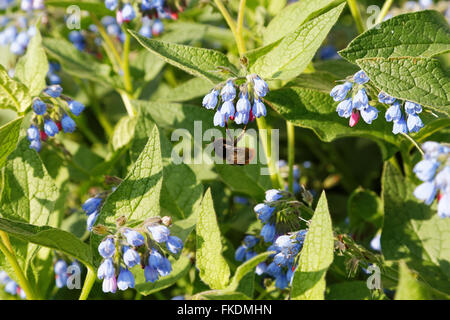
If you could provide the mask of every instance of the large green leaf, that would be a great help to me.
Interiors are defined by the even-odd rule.
[[[223,53],[213,50],[203,48],[199,48],[173,43],[145,38],[132,30],[128,30],[138,41],[143,47],[155,54],[165,61],[195,76],[202,77],[214,83],[220,82],[226,80],[229,76],[227,73],[222,72],[221,67],[229,69],[236,73],[238,73],[234,65],[230,63],[228,59]]]
[[[24,112],[31,104],[31,96],[27,87],[22,83],[12,79],[9,77],[8,73],[2,65],[0,65],[0,108],[6,109],[7,108],[12,109],[19,113]]]
[[[417,200],[412,194],[417,183],[404,178],[400,172],[390,163],[386,163],[382,180],[382,193],[384,205],[384,225],[381,237],[381,244],[384,256],[388,260],[405,260],[409,268],[419,273],[419,279],[436,289],[450,295],[450,284],[448,280],[450,276],[450,237],[450,220],[438,218],[435,210]]]
[[[42,90],[46,87],[46,83],[45,79],[49,68],[46,54],[44,49],[42,46],[42,39],[39,31],[36,31],[36,35],[32,37],[29,44],[25,55],[19,59],[16,67],[15,76],[24,84],[28,87],[31,96],[36,96],[40,94]]]
[[[294,31],[308,20],[312,14],[328,6],[334,2],[334,0],[303,0],[286,6],[280,13],[273,18],[263,32],[264,45],[277,41],[289,33]],[[272,3],[282,2],[280,1],[272,1]]]
[[[325,275],[333,260],[333,254],[334,240],[330,214],[329,215],[327,199],[323,191],[316,208],[302,248],[298,267],[296,269],[292,283],[291,298],[305,300],[323,300],[325,291]]]
[[[11,220],[40,226],[48,224],[50,215],[57,210],[55,206],[59,197],[59,192],[35,150],[29,148],[29,141],[24,137],[19,143],[15,151],[9,155],[3,172],[3,182],[0,206],[1,217]],[[20,265],[24,270],[28,269],[28,266],[38,249],[37,245],[31,245],[19,238],[11,237],[10,241]],[[4,260],[3,255],[0,259],[0,264],[7,270],[10,266]]]
[[[250,71],[255,73],[264,78],[276,78],[286,80],[291,79],[302,73],[311,61],[314,55],[326,37],[332,27],[336,22],[346,4],[342,4],[302,25],[294,31],[288,34],[273,46],[271,46],[270,51],[258,58],[254,64],[250,67]]]
[[[148,140],[144,148],[129,173],[116,190],[109,195],[104,204],[100,213],[97,223],[109,225],[114,225],[117,218],[125,216],[130,224],[141,222],[147,218],[160,215],[160,208],[159,204],[163,173],[159,135],[158,129],[154,127]],[[94,241],[91,241],[92,248],[96,248],[100,240],[98,236],[93,236]]]
[[[14,237],[23,241],[50,248],[69,255],[86,265],[91,266],[92,264],[92,259],[90,247],[72,234],[63,230],[47,226],[38,226],[6,219],[0,218],[0,229]]]
[[[356,62],[367,74],[371,80],[379,89],[388,93],[392,96],[399,99],[411,101],[430,107],[438,111],[450,114],[450,79],[448,70],[443,69],[439,61],[434,59],[428,58],[398,57],[400,58],[369,58],[356,60]]]
[[[1,144],[0,153],[0,168],[2,168],[5,163],[7,158],[9,154],[15,150],[19,137],[20,129],[23,121],[23,117],[18,117],[20,118],[15,119],[0,127],[0,146]]]
[[[172,146],[169,140],[165,137],[164,133],[160,130],[160,138],[163,168],[163,181],[160,202],[161,208],[165,214],[173,216],[182,219],[188,218],[194,212],[202,197],[203,187],[199,182],[192,170],[185,163],[177,164],[173,163],[172,156]],[[152,103],[139,104],[139,115],[135,130],[134,138],[131,150],[133,160],[140,153],[145,144],[148,134],[152,130],[154,123],[151,110],[154,107]],[[183,229],[187,228],[186,224]],[[155,107],[159,107],[158,103]],[[195,221],[194,217],[193,220],[188,221]]]
[[[366,58],[381,57],[385,58],[396,57],[431,57],[450,50],[450,28],[444,17],[436,11],[419,11],[419,12],[403,14],[392,18],[365,32],[356,38],[349,44],[347,48],[339,52],[344,58],[354,62],[359,59]]]
[[[197,237],[196,242],[197,246],[196,251],[196,265],[199,270],[201,279],[213,289],[223,289],[228,285],[230,274],[230,270],[228,265],[222,254],[222,247],[220,231],[218,225],[210,189],[208,189],[203,198],[196,228]]]

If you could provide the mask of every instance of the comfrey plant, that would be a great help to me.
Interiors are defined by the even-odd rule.
[[[202,105],[207,109],[215,109],[218,104],[223,103],[217,110],[214,116],[214,125],[222,127],[226,126],[230,120],[238,124],[242,124],[247,125],[248,122],[260,117],[265,117],[267,113],[265,105],[261,100],[268,93],[269,89],[267,83],[256,74],[251,74],[246,77],[246,81],[239,86],[239,95],[236,94],[237,80],[241,79],[234,78],[228,79],[225,84],[220,84],[210,91],[203,99]],[[236,104],[234,102],[236,97],[238,97]]]
[[[430,141],[425,143],[421,146],[424,152],[423,160],[422,160],[416,164],[413,170],[419,180],[424,182],[414,190],[414,196],[418,199],[422,201],[427,205],[431,205],[437,196],[438,201],[437,210],[438,215],[442,218],[450,218],[450,145]]]
[[[49,137],[53,137],[62,130],[67,133],[71,133],[75,131],[76,125],[75,121],[69,116],[69,112],[78,117],[85,108],[83,104],[68,97],[62,94],[62,87],[59,85],[51,85],[46,87],[41,95],[33,100],[32,107],[33,111],[33,115],[30,126],[27,131],[27,136],[30,143],[30,148],[35,149],[38,153],[41,149],[42,145],[42,141],[46,141]]]
[[[336,111],[340,117],[349,118],[349,123],[350,127],[354,127],[358,122],[361,116],[366,123],[370,124],[378,118],[379,110],[374,106],[376,102],[370,101],[369,92],[374,91],[373,87],[368,85],[370,80],[362,69],[343,84],[338,85],[333,88],[330,94],[336,102],[340,102],[337,107]],[[393,122],[393,127],[392,132],[395,134],[403,133],[404,134],[418,132],[424,125],[421,119],[418,115],[422,112],[422,106],[418,104],[409,101],[401,102],[381,91],[378,95],[378,102],[389,106],[385,114],[386,121]],[[404,112],[407,117],[405,122]],[[402,111],[403,104],[404,114]]]
[[[152,283],[158,280],[160,276],[163,277],[169,275],[172,270],[171,264],[168,258],[169,254],[176,255],[180,253],[183,247],[183,243],[181,239],[170,234],[168,226],[172,225],[170,217],[159,218],[159,217],[147,219],[140,227],[132,228],[126,226],[126,217],[121,217],[116,222],[116,230],[112,230],[102,225],[98,225],[94,227],[93,231],[100,235],[108,234],[98,246],[98,252],[102,256],[103,260],[98,270],[97,275],[99,279],[103,280],[103,292],[108,292],[115,293],[117,289],[124,290],[135,287],[135,280],[133,275],[129,269],[139,264],[143,268],[146,281]]]

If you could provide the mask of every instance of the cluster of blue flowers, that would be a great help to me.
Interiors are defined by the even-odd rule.
[[[27,136],[30,143],[30,148],[35,149],[38,153],[41,148],[41,140],[46,141],[49,136],[52,137],[59,133],[60,130],[71,133],[75,130],[76,126],[74,120],[70,117],[66,111],[67,107],[74,116],[79,116],[84,109],[84,105],[79,102],[62,95],[62,87],[59,85],[50,85],[45,88],[40,98],[35,98],[32,103],[33,115],[30,127],[27,130]]]
[[[212,90],[203,98],[202,105],[207,109],[215,109],[220,99],[221,99],[222,103],[214,116],[214,125],[224,127],[228,120],[232,120],[237,124],[246,124],[251,121],[262,116],[266,116],[266,108],[264,104],[261,100],[268,93],[269,89],[267,83],[256,74],[247,75],[247,80],[244,84],[240,86],[240,92],[235,109],[234,101],[236,97],[236,92],[234,79],[230,79],[226,81],[225,85],[220,85]],[[253,102],[253,108],[250,101],[251,99]]]
[[[0,285],[4,285],[4,290],[9,294],[14,296],[17,295],[22,299],[26,299],[26,294],[14,280],[12,280],[4,270],[0,270]]]
[[[175,236],[171,236],[169,228],[165,225],[171,218],[165,217],[158,222],[154,222],[144,223],[143,227],[137,230],[126,227],[122,227],[113,235],[108,235],[99,245],[98,250],[103,259],[98,271],[97,275],[99,279],[103,279],[103,291],[108,292],[115,293],[117,289],[124,290],[130,288],[134,288],[135,282],[134,276],[129,269],[137,265],[141,265],[144,270],[144,274],[146,281],[155,282],[161,277],[169,275],[172,270],[172,266],[167,256],[167,251],[175,255],[182,251],[183,245],[182,240]]]
[[[350,118],[349,125],[352,127],[356,125],[360,119],[360,115],[367,124],[371,124],[378,116],[379,110],[369,103],[369,97],[365,86],[370,80],[366,74],[361,70],[350,79],[343,84],[337,85],[331,90],[330,95],[336,102],[340,102],[337,107],[336,111],[340,117]],[[385,114],[386,121],[393,122],[393,128],[392,132],[395,134],[404,133],[404,134],[418,132],[424,125],[418,114],[422,112],[422,106],[413,102],[407,101],[404,102],[404,111],[407,116],[406,122],[402,110],[402,102],[381,91],[378,95],[378,101],[389,106]],[[347,96],[351,90],[351,96]]]
[[[76,260],[72,262],[68,267],[68,265],[66,261],[62,259],[60,259],[55,262],[54,266],[55,278],[55,282],[57,287],[60,288],[67,286],[67,282],[72,271],[70,270],[75,270],[74,267],[81,271],[80,265]]]
[[[291,232],[284,234],[277,232],[277,224],[278,219],[277,214],[286,214],[281,220],[287,221],[287,226],[281,226],[278,230],[282,230],[286,231],[286,227],[291,228],[296,225],[298,221],[289,221],[287,213],[290,207],[286,207],[287,203],[292,200],[292,196],[286,191],[272,189],[266,191],[265,199],[265,203],[257,204],[254,208],[258,218],[262,222],[263,226],[259,236],[247,235],[244,239],[243,244],[239,246],[235,252],[235,259],[238,261],[248,260],[254,257],[257,253],[265,250],[270,251],[275,251],[275,254],[271,255],[268,260],[259,264],[256,268],[255,273],[259,275],[267,275],[274,278],[276,287],[282,289],[286,288],[291,282],[296,266],[296,259],[301,250],[306,234],[306,230],[302,230]],[[298,216],[294,216],[293,219],[298,220]]]
[[[419,180],[424,182],[414,190],[414,196],[418,199],[422,201],[427,205],[431,205],[436,197],[438,198],[437,213],[442,218],[446,218],[450,217],[450,145],[443,145],[436,142],[429,141],[424,143],[422,146],[424,153],[424,158],[416,164],[413,170]]]
[[[172,5],[171,1],[159,0],[142,0],[139,7],[142,17],[142,26],[139,31],[140,34],[147,37],[157,36],[164,31],[164,26],[160,19],[172,19],[176,20],[178,17],[178,11],[184,10],[179,1],[175,1]],[[130,22],[136,18],[137,16],[136,10],[130,2],[124,2],[117,0],[105,0],[105,5],[109,10],[116,11],[116,20],[119,25]]]
[[[31,38],[35,35],[36,31],[36,26],[28,26],[28,18],[20,16],[15,19],[11,20],[5,17],[0,21],[0,27],[4,27],[4,30],[0,32],[0,46],[9,46],[10,52],[16,55],[20,55],[24,54]]]

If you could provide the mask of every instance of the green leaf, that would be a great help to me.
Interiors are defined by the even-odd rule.
[[[287,35],[281,40],[266,54],[260,57],[256,61],[250,68],[251,71],[266,79],[273,78],[288,80],[293,78],[302,73],[311,61],[315,53],[322,43],[330,30],[337,20],[346,4],[342,4],[306,23]]]
[[[106,200],[99,217],[99,222],[114,223],[116,219],[123,215],[127,218],[128,221],[134,220],[138,221],[159,215],[159,200],[162,181],[162,169],[161,150],[158,131],[155,126],[142,152],[127,176],[112,194]]]
[[[157,281],[153,283],[149,282],[145,282],[145,278],[144,274],[139,265],[132,270],[135,275],[135,279],[136,283],[135,288],[139,293],[146,296],[164,289],[176,283],[177,281],[185,276],[191,268],[191,264],[190,259],[182,255],[176,262],[172,261],[172,270],[170,274],[166,277],[162,277]]]
[[[97,82],[104,84],[105,83],[111,82],[110,77],[111,68],[108,65],[97,62],[93,56],[78,50],[70,42],[63,39],[43,38],[43,44],[48,53],[53,57],[58,60],[61,65],[63,70],[69,74],[78,78],[88,79]]]
[[[312,14],[328,6],[334,2],[334,0],[304,0],[288,5],[276,16],[270,22],[263,32],[264,45],[277,41],[288,34],[294,31],[308,20]],[[275,3],[280,1],[271,1]]]
[[[128,30],[138,41],[142,46],[165,61],[195,76],[205,78],[213,83],[217,83],[226,80],[229,76],[228,74],[224,73],[220,70],[220,67],[227,68],[236,73],[238,73],[234,65],[230,63],[228,59],[223,53],[213,50],[193,47],[185,45],[150,39],[141,36],[133,30]]]
[[[258,164],[251,164],[243,166],[224,164],[216,164],[215,167],[220,177],[233,191],[246,194],[256,199],[263,200],[265,191],[271,187],[270,177],[267,175],[262,175],[261,170],[262,166]]]
[[[299,264],[294,274],[291,293],[291,298],[295,300],[323,300],[325,291],[325,275],[333,260],[333,254],[334,240],[330,214],[329,215],[327,200],[324,191],[319,200],[304,242],[300,257]]]
[[[160,138],[163,168],[163,179],[161,196],[160,201],[161,208],[165,214],[183,219],[190,217],[200,203],[203,193],[203,187],[197,179],[197,178],[190,168],[185,163],[177,164],[173,163],[172,156],[172,146],[169,140],[165,137],[164,133],[160,131]],[[135,130],[135,135],[131,150],[133,159],[140,153],[145,144],[145,142],[148,138],[148,133],[152,131],[154,124],[153,120],[150,114],[151,104],[144,105],[139,105],[139,115]],[[188,223],[192,229],[196,221],[193,217]],[[185,225],[183,229],[186,231],[188,227]]]
[[[222,254],[222,247],[220,231],[217,222],[210,189],[208,189],[203,198],[196,228],[197,237],[196,242],[197,246],[196,253],[196,265],[199,270],[201,279],[213,289],[223,289],[228,285],[230,274],[230,269]]]
[[[3,170],[3,183],[1,196],[0,211],[2,217],[10,220],[37,225],[44,225],[48,224],[50,215],[56,211],[55,205],[59,197],[59,192],[44,166],[35,150],[29,148],[29,142],[27,138],[23,138],[18,144],[16,150],[9,155],[5,166]],[[20,266],[25,270],[37,252],[38,247],[34,245],[30,245],[19,238],[11,237],[10,241]],[[4,269],[10,268],[9,264],[4,262],[3,255],[0,259],[0,263]]]
[[[119,120],[114,129],[113,135],[111,139],[111,144],[114,150],[118,150],[123,147],[129,144],[133,137],[134,133],[134,129],[137,120],[136,117],[131,118],[128,116],[124,116]]]
[[[248,296],[243,293],[239,292],[234,292],[219,290],[210,290],[212,291],[208,291],[200,293],[194,296],[193,300],[205,299],[210,300],[251,300]]]
[[[161,156],[161,152],[158,129],[154,127],[148,140],[143,150],[125,179],[121,183],[114,192],[112,192],[106,200],[98,217],[97,224],[115,225],[116,219],[125,215],[129,224],[136,224],[150,217],[158,216],[160,213],[160,208],[159,203],[163,172]],[[100,239],[98,236],[93,236],[93,241],[91,241],[91,246],[95,251]]]
[[[370,126],[361,120],[354,128],[350,127],[347,119],[339,117],[336,112],[336,104],[329,95],[329,91],[333,85],[331,81],[317,80],[322,81],[322,86],[325,90],[310,89],[303,87],[293,86],[271,91],[265,99],[282,117],[297,126],[309,128],[313,130],[319,137],[323,141],[329,142],[342,137],[354,136],[370,138],[379,144],[383,153],[383,158],[388,159],[397,149],[397,147],[401,140],[392,133],[392,124],[385,122],[381,115]],[[328,83],[329,90],[326,90],[325,84]],[[311,79],[306,81],[311,83]]]
[[[410,271],[404,262],[401,261],[399,271],[399,280],[397,288],[395,295],[395,300],[429,300],[432,298],[430,292],[425,286],[425,285],[419,282]]]
[[[351,232],[357,237],[381,229],[383,221],[383,205],[381,200],[376,193],[370,190],[366,190],[359,188],[352,192],[349,198],[347,206]]]
[[[69,255],[88,266],[92,266],[92,258],[89,246],[72,234],[63,230],[47,226],[39,226],[0,218],[0,230],[6,232],[12,236],[23,241],[50,248]]]
[[[0,169],[3,167],[9,154],[15,150],[19,137],[20,129],[23,121],[23,117],[18,117],[20,118],[15,119],[0,127],[0,146],[1,144],[0,153]]]
[[[2,217],[38,225],[42,225],[46,224],[50,215],[54,209],[54,203],[58,197],[58,191],[53,181],[47,172],[36,151],[29,148],[29,141],[24,137],[19,143],[16,150],[10,154],[4,170],[3,181],[3,187],[1,197],[1,205]]]
[[[187,101],[191,100],[195,98],[201,97],[208,93],[212,88],[211,84],[209,81],[202,78],[193,78],[185,82],[174,88],[167,86],[159,86],[158,90],[151,96],[151,100],[155,101],[172,102],[180,102]]]
[[[347,48],[339,52],[344,58],[353,62],[359,59],[379,57],[387,58],[394,57],[432,57],[450,50],[450,28],[444,17],[436,11],[420,11],[396,16],[363,33],[352,41]]]
[[[242,279],[250,272],[254,272],[254,270],[258,264],[266,260],[270,255],[275,253],[272,251],[268,251],[260,254],[256,256],[242,264],[237,268],[235,273],[233,277],[230,282],[229,286],[225,290],[232,291],[237,291],[239,287],[239,285]]]
[[[382,191],[384,206],[384,225],[381,237],[381,245],[385,259],[390,260],[405,260],[409,268],[419,273],[419,278],[434,288],[450,295],[450,284],[447,280],[450,276],[450,237],[450,220],[438,218],[435,209],[417,201],[413,194],[416,183],[404,178],[400,172],[389,163],[386,163],[382,180]]]
[[[40,94],[42,90],[46,87],[46,83],[45,79],[49,68],[46,54],[44,49],[42,46],[42,39],[39,31],[37,30],[35,35],[31,39],[25,55],[19,59],[16,68],[15,76],[24,84],[26,85],[31,96],[36,96]]]
[[[398,99],[412,101],[429,107],[441,112],[445,112],[447,115],[450,114],[450,79],[448,71],[444,70],[438,60],[427,58],[420,58],[403,57],[399,58],[377,58],[359,59],[356,62],[367,74],[371,80],[379,89],[388,93],[392,96]]]
[[[365,281],[348,281],[340,283],[333,284],[329,285],[327,289],[326,300],[372,300],[370,290],[369,290]]]
[[[0,65],[0,108],[6,109],[7,108],[12,109],[19,113],[23,113],[31,104],[31,96],[27,87],[23,84],[10,78],[8,73],[2,65]]]

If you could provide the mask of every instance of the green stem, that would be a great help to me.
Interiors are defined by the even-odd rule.
[[[136,111],[135,111],[133,106],[132,106],[129,94],[127,92],[120,90],[119,92],[125,106],[127,112],[130,117],[131,118],[135,116],[136,115]]]
[[[239,53],[241,57],[245,54],[246,50],[245,47],[245,43],[243,35],[243,24],[245,8],[246,4],[246,0],[240,0],[238,15],[237,21],[236,34],[237,35],[236,40],[237,45]]]
[[[87,266],[88,270],[85,281],[84,282],[81,294],[80,295],[79,300],[87,300],[88,297],[91,290],[96,279],[96,273],[92,267],[93,266]]]
[[[421,154],[423,156],[424,156],[424,152],[416,141],[411,137],[408,134],[402,133],[403,136],[413,143],[413,144],[418,150]]]
[[[295,126],[291,123],[292,122],[286,121],[287,130],[288,150],[288,163],[289,169],[288,186],[289,190],[293,195],[294,191],[294,180],[293,169],[295,158]]]
[[[347,0],[351,13],[354,19],[359,33],[363,33],[365,30],[364,24],[356,0]]]
[[[381,23],[385,17],[388,12],[394,1],[392,0],[386,0],[375,22],[377,24]]]
[[[236,24],[233,19],[228,12],[226,8],[221,0],[214,0],[215,3],[217,7],[223,16],[231,31],[237,43],[237,38],[238,38],[236,30]]]
[[[129,33],[126,29],[122,29],[126,36],[125,37],[125,38],[123,50],[122,61],[122,65],[123,69],[124,77],[125,88],[128,94],[132,94],[133,90],[133,89],[130,72],[129,63],[129,55],[130,51],[131,37]]]
[[[261,118],[257,118],[257,124],[260,134],[260,138],[267,161],[267,163],[269,170],[273,188],[279,189],[283,187],[283,182],[281,178],[278,174],[278,170],[277,170],[275,162],[273,160],[271,152],[271,128],[268,127],[266,121],[264,117],[259,117]],[[267,134],[266,140],[261,133],[262,130],[266,130]]]
[[[90,13],[91,18],[97,27],[100,34],[106,47],[105,50],[111,61],[115,67],[116,68],[116,72],[118,72],[122,69],[122,65],[120,56],[116,48],[107,33],[103,25],[98,19],[96,15],[92,13]]]
[[[7,259],[14,271],[14,272],[18,279],[20,287],[24,290],[28,300],[37,300],[38,298],[30,284],[28,280],[25,276],[14,254],[10,245],[8,236],[4,231],[0,231],[1,238],[0,245],[0,249],[4,255]]]

